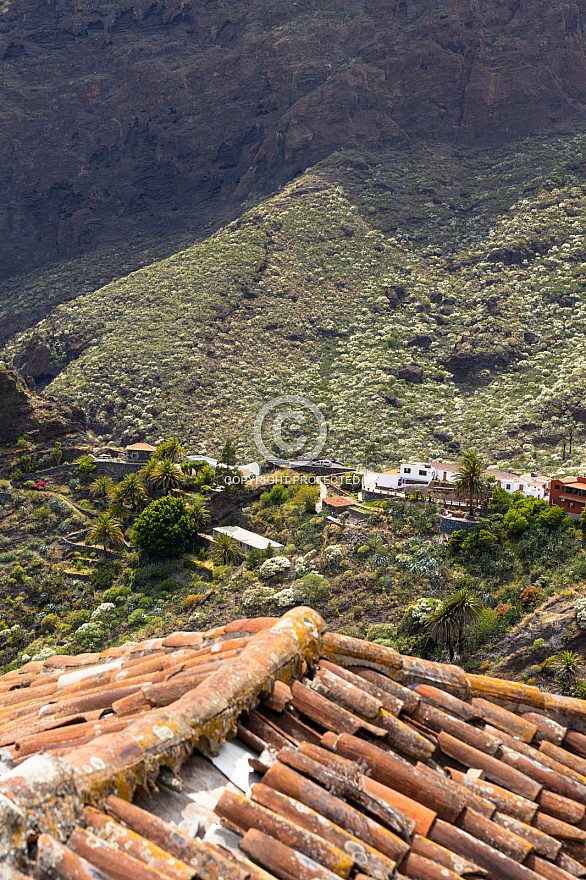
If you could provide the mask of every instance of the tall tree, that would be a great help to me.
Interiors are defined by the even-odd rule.
[[[469,450],[463,453],[459,462],[459,469],[455,479],[455,484],[458,496],[469,498],[470,515],[474,515],[474,499],[478,497],[486,487],[486,481],[484,477],[485,467],[485,463],[475,450]]]
[[[463,639],[464,627],[469,624],[476,622],[481,615],[484,607],[481,599],[470,586],[465,585],[445,600],[445,604],[454,618],[457,624],[458,642],[458,652],[461,654],[463,650]]]
[[[104,551],[104,556],[107,556],[107,546],[118,549],[124,546],[124,536],[121,522],[109,513],[104,513],[99,515],[93,528],[89,533],[88,537],[94,544],[98,544],[102,546]]]
[[[168,459],[174,462],[181,461],[185,456],[185,451],[180,442],[177,438],[172,437],[157,446],[154,456],[156,459],[161,460]]]
[[[119,493],[119,497],[123,504],[133,510],[138,510],[141,508],[146,496],[145,487],[139,475],[135,472],[131,472],[125,476],[118,486]]]
[[[190,510],[190,513],[194,531],[197,534],[207,525],[211,522],[211,517],[209,509],[205,499],[201,496],[197,496],[194,500]]]
[[[114,485],[112,480],[109,476],[103,475],[97,477],[90,486],[90,494],[94,497],[104,501],[108,499],[113,486]]]
[[[235,565],[242,561],[244,555],[237,541],[230,536],[224,533],[219,533],[214,538],[210,545],[210,554],[213,560],[221,563],[225,565]]]
[[[447,648],[450,662],[454,660],[454,651],[455,640],[458,633],[459,623],[457,616],[452,608],[443,601],[439,606],[432,611],[428,616],[425,624],[431,638],[436,642],[444,644]]]
[[[155,458],[151,458],[139,471],[139,475],[143,481],[148,494],[152,494],[155,487],[153,480],[153,475],[157,468],[159,463]]]
[[[236,466],[237,462],[237,453],[235,445],[230,436],[226,440],[218,459],[218,464],[221,464],[231,468]]]
[[[184,476],[180,469],[171,459],[166,458],[157,462],[156,466],[153,470],[151,476],[151,481],[154,486],[163,490],[167,494],[171,489],[179,487],[184,480]]]

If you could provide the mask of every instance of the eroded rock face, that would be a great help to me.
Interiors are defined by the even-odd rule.
[[[0,68],[3,84],[0,100],[0,236],[11,245],[0,252],[0,275],[7,275],[141,231],[185,227],[216,215],[226,203],[238,206],[248,195],[267,192],[335,150],[356,148],[373,153],[420,139],[481,147],[502,143],[537,132],[568,130],[586,117],[586,58],[580,23],[581,3],[540,0],[477,3],[473,0],[449,0],[432,10],[426,0],[361,0],[345,5],[336,0],[272,3],[226,0],[221,5],[170,0],[125,0],[87,5],[64,0],[42,5],[32,0],[8,0],[0,14]]]
[[[24,379],[14,370],[0,366],[0,443],[12,442],[25,432],[30,434],[36,439],[46,440],[66,434],[85,430],[86,421],[84,412],[78,407],[56,402],[31,393]]]
[[[28,338],[25,345],[14,359],[14,365],[24,376],[30,376],[35,380],[43,376],[48,375],[50,369],[51,349],[47,342],[38,334],[34,333],[31,337]]]

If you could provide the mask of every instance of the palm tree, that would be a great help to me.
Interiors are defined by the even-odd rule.
[[[158,488],[162,488],[166,495],[170,489],[179,487],[184,480],[184,476],[178,466],[170,459],[163,459],[156,462],[156,466],[153,470],[151,476],[151,481],[154,486]]]
[[[478,454],[475,450],[469,450],[463,453],[459,463],[460,470],[456,475],[455,484],[458,495],[462,497],[467,496],[469,500],[470,508],[470,514],[474,515],[474,499],[479,496],[486,486],[486,481],[483,476],[485,469],[485,464]]]
[[[146,493],[144,485],[141,479],[137,473],[131,472],[121,482],[118,487],[120,499],[124,504],[134,510],[140,509],[145,498]]]
[[[90,495],[103,501],[107,500],[114,484],[112,480],[109,476],[102,475],[97,477],[92,483],[90,487]]]
[[[440,642],[446,645],[448,651],[450,663],[454,658],[454,646],[455,638],[459,630],[459,622],[455,613],[444,601],[439,606],[432,611],[428,616],[425,624],[431,638],[436,642]]]
[[[125,542],[121,522],[109,513],[103,513],[98,516],[94,527],[89,533],[88,538],[95,544],[102,544],[105,556],[107,556],[107,545],[116,549],[123,547]]]
[[[237,541],[230,536],[224,533],[218,533],[210,545],[210,553],[214,561],[220,562],[225,565],[235,565],[242,561],[244,555]]]
[[[202,496],[196,496],[190,511],[194,530],[197,535],[202,528],[210,523],[211,517],[206,501]]]
[[[142,468],[139,472],[139,474],[145,486],[147,493],[151,494],[154,488],[153,477],[153,473],[157,468],[159,463],[155,458],[151,458]]]
[[[172,437],[157,446],[155,457],[158,460],[162,460],[167,459],[173,462],[177,462],[185,457],[185,451],[177,438]]]
[[[464,586],[446,599],[444,604],[447,606],[457,622],[458,630],[458,652],[462,655],[463,647],[463,637],[464,627],[469,624],[476,622],[481,616],[484,606],[481,598],[468,586]]]

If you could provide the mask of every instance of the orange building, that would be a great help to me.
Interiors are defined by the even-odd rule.
[[[553,479],[550,483],[550,506],[560,506],[567,514],[573,518],[579,518],[586,503],[586,475],[579,475]]]

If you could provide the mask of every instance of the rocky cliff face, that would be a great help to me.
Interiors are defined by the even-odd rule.
[[[25,432],[40,440],[46,440],[63,435],[86,430],[86,422],[83,409],[47,399],[33,393],[20,375],[14,370],[0,366],[0,443],[12,442]]]
[[[0,237],[11,244],[0,252],[0,277],[137,232],[195,225],[252,194],[266,192],[337,149],[358,147],[371,153],[424,140],[480,146],[502,143],[536,132],[568,130],[585,120],[586,74],[583,15],[586,1],[522,0],[499,1],[448,0],[434,8],[423,0],[288,0],[275,5],[258,0],[195,3],[183,0],[57,1],[40,5],[36,0],[6,0],[0,7],[0,192]]]

